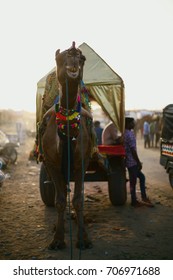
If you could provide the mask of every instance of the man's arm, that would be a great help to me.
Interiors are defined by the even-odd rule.
[[[140,161],[137,153],[135,149],[133,148],[131,148],[131,152],[134,159],[135,159],[140,170],[142,169],[142,165]]]

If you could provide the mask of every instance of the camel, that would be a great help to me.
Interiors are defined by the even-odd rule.
[[[64,51],[57,50],[55,54],[56,66],[56,73],[60,88],[60,95],[58,104],[55,104],[44,116],[42,122],[46,124],[42,138],[42,145],[44,156],[43,162],[49,176],[55,187],[55,206],[57,209],[57,220],[55,232],[53,239],[49,246],[49,249],[63,249],[66,245],[65,240],[64,217],[67,204],[67,193],[70,192],[69,186],[70,176],[73,176],[74,184],[74,194],[72,199],[72,203],[76,214],[77,223],[78,227],[77,232],[77,239],[76,246],[83,249],[92,247],[92,243],[85,228],[83,213],[83,183],[85,171],[86,171],[89,164],[89,160],[91,155],[92,139],[91,133],[92,119],[91,113],[81,106],[81,95],[80,91],[83,74],[83,69],[86,58],[79,49],[75,47],[75,43],[73,42],[71,47]]]

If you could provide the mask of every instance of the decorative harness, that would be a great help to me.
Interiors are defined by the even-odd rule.
[[[69,136],[72,140],[76,140],[77,137],[79,133],[81,119],[81,115],[82,103],[86,109],[86,110],[91,111],[91,104],[89,98],[89,93],[82,80],[81,83],[80,92],[79,94],[78,92],[76,109],[71,109],[69,110],[63,107],[58,103],[55,104],[56,124],[57,122],[58,131],[59,135],[63,137],[67,137]],[[90,128],[92,120],[89,118],[87,118],[87,124]],[[69,135],[68,132],[68,125],[69,127]]]
[[[56,121],[58,129],[59,133],[65,136],[68,136],[67,132],[68,130],[68,124],[70,129],[70,134],[69,136],[75,140],[79,132],[80,123],[81,115],[81,104],[80,97],[78,94],[77,99],[77,105],[76,109],[72,109],[68,110],[69,109],[64,108],[57,103],[55,106],[56,117]]]

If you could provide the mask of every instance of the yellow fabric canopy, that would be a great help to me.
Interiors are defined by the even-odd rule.
[[[86,57],[85,65],[84,66],[83,81],[93,98],[100,105],[102,109],[105,113],[113,122],[120,132],[123,133],[124,131],[125,102],[124,85],[122,78],[97,54],[92,48],[85,43],[83,43],[78,47]],[[47,76],[51,73],[55,71],[55,66],[48,74],[38,81],[37,86],[37,95],[36,99],[37,115],[37,121],[40,120],[42,97],[44,93],[46,81]]]

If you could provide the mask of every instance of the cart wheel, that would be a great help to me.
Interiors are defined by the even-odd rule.
[[[173,188],[173,170],[172,168],[169,172],[169,181],[172,188]]]
[[[40,173],[40,193],[42,200],[46,206],[52,207],[54,206],[55,194],[55,189],[53,183],[49,181],[45,167],[43,163],[41,164]]]
[[[114,206],[123,205],[125,204],[127,199],[126,180],[126,174],[125,169],[124,158],[114,157],[114,158],[109,160],[109,165],[110,165],[108,177],[108,183],[109,197],[111,202]]]

